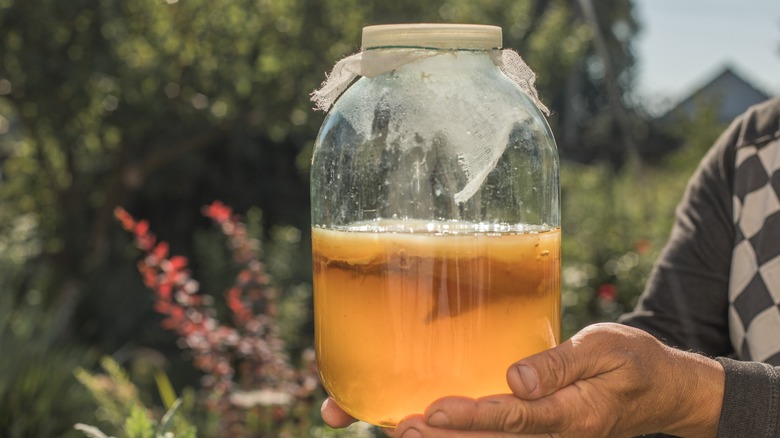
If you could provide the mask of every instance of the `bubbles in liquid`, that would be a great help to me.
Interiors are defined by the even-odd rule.
[[[547,232],[557,228],[544,225],[490,223],[478,223],[463,221],[430,221],[415,219],[403,219],[394,214],[391,219],[381,219],[358,222],[345,226],[330,227],[334,231],[357,232],[429,234],[439,235],[464,234],[499,236],[506,234],[530,234]]]

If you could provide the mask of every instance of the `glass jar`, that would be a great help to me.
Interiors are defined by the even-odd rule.
[[[510,363],[558,344],[560,336],[560,218],[558,153],[549,126],[533,99],[495,65],[501,47],[501,29],[493,26],[412,24],[364,27],[360,67],[363,75],[340,96],[324,121],[316,141],[311,171],[312,230],[316,353],[321,380],[329,395],[350,415],[378,426],[393,427],[406,415],[423,412],[426,406],[442,396],[455,395],[473,397],[510,392],[504,376]]]

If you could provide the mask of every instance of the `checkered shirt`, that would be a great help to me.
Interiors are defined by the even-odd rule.
[[[733,197],[733,214],[735,229],[735,245],[733,251],[729,287],[729,321],[731,341],[740,359],[765,362],[776,366],[780,365],[780,139],[776,138],[768,143],[756,145],[741,145],[736,152],[736,166]]]

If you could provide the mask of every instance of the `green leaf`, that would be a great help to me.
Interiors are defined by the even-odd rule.
[[[147,415],[144,408],[138,405],[133,405],[131,409],[129,417],[126,420],[124,428],[128,438],[154,438],[155,434],[155,427],[153,423]]]
[[[177,402],[177,397],[174,389],[167,375],[164,372],[160,371],[155,374],[155,381],[157,385],[158,391],[166,409],[172,409],[175,402]]]
[[[172,424],[172,421],[176,413],[180,407],[182,403],[182,399],[176,399],[173,404],[171,408],[166,413],[163,417],[160,424],[157,429],[155,435],[158,437],[163,437]]]

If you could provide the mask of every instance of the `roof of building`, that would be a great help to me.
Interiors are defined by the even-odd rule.
[[[742,75],[738,73],[732,65],[725,65],[721,71],[698,88],[659,118],[662,122],[681,115],[689,117],[694,115],[701,105],[715,105],[719,106],[717,117],[719,121],[728,122],[732,120],[751,106],[769,99],[770,95],[756,86]]]

